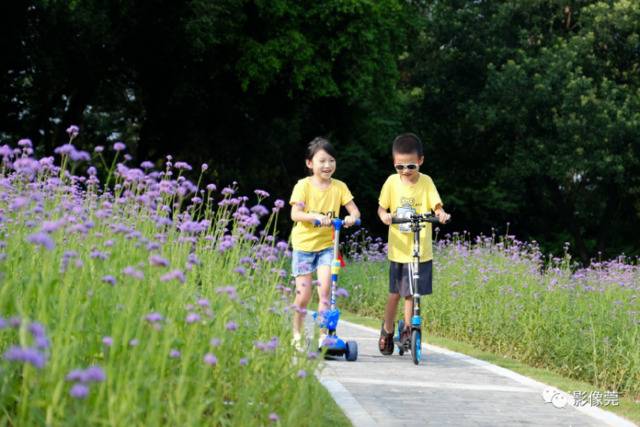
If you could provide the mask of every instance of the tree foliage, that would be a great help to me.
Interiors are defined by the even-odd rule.
[[[425,171],[433,176],[458,226],[478,233],[509,222],[516,235],[541,240],[547,249],[557,249],[567,240],[584,260],[602,251],[609,255],[636,251],[640,230],[634,225],[640,214],[639,115],[640,4],[630,0],[562,0],[490,1],[306,0],[154,0],[105,2],[96,0],[33,0],[3,3],[0,11],[3,57],[0,63],[0,143],[12,142],[21,137],[31,137],[42,155],[64,142],[64,129],[72,123],[81,125],[83,148],[123,139],[139,160],[160,159],[168,153],[195,164],[210,163],[210,179],[222,183],[237,180],[242,186],[267,188],[284,198],[304,171],[303,157],[306,142],[318,134],[330,137],[340,151],[337,176],[350,185],[369,225],[376,225],[377,194],[385,176],[392,172],[389,147],[395,133],[412,130],[422,136],[426,150]]]

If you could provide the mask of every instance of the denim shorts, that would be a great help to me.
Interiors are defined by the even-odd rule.
[[[316,252],[299,251],[294,249],[292,253],[292,276],[296,277],[302,275],[310,274],[317,270],[318,267],[323,265],[330,266],[333,260],[333,246]]]

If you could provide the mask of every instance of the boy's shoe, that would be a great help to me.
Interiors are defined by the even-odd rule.
[[[393,336],[393,332],[389,333],[385,330],[384,325],[384,320],[382,323],[379,341],[379,348],[380,352],[384,355],[389,355],[393,354],[394,348]],[[395,324],[392,330],[392,332],[395,328]]]
[[[406,350],[408,350],[411,346],[411,332],[412,332],[410,327],[405,327],[400,336],[400,343],[402,347]]]

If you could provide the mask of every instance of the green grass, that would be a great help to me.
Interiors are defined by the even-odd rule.
[[[185,202],[182,196],[157,193],[146,200],[160,200],[157,206],[136,198],[152,190],[149,182],[116,180],[121,186],[115,196],[101,196],[92,187],[84,194],[69,184],[47,182],[51,177],[45,170],[30,187],[23,176],[13,177],[0,202],[0,356],[20,349],[35,348],[47,360],[42,367],[0,357],[0,425],[122,426],[127,425],[248,425],[351,425],[314,376],[320,358],[295,357],[291,345],[290,295],[283,270],[285,245],[275,246],[275,214],[262,224],[267,233],[258,235],[255,223],[244,222],[248,215],[234,215],[246,200],[217,207],[213,196],[201,204],[175,209]],[[68,380],[71,371],[99,366],[107,377],[103,380]],[[48,221],[65,222],[46,234],[52,239],[48,248],[28,242]],[[178,228],[193,219],[208,221],[201,231],[182,231]],[[90,387],[84,399],[71,396],[81,382]],[[38,342],[33,326],[42,325],[49,343]],[[158,215],[172,221],[172,225],[157,223]],[[161,256],[167,264],[154,262],[152,256]],[[178,357],[169,356],[173,350],[180,352]],[[103,343],[108,336],[113,343]]]
[[[473,345],[443,337],[428,334],[422,339],[425,343],[435,345],[479,359],[513,371],[557,388],[566,392],[577,391],[602,391],[591,384],[567,378],[547,369],[532,367],[510,358],[497,354],[477,349]],[[602,408],[626,418],[636,423],[640,423],[640,403],[626,397],[622,397],[618,406],[610,405]],[[380,319],[358,315],[350,312],[342,311],[341,316],[344,320],[370,327],[378,330],[380,326]]]

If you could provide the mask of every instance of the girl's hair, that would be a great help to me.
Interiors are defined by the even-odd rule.
[[[315,137],[308,145],[306,157],[307,160],[311,161],[315,155],[318,151],[323,150],[335,159],[336,157],[335,151],[333,147],[330,142],[326,139],[321,137]]]

